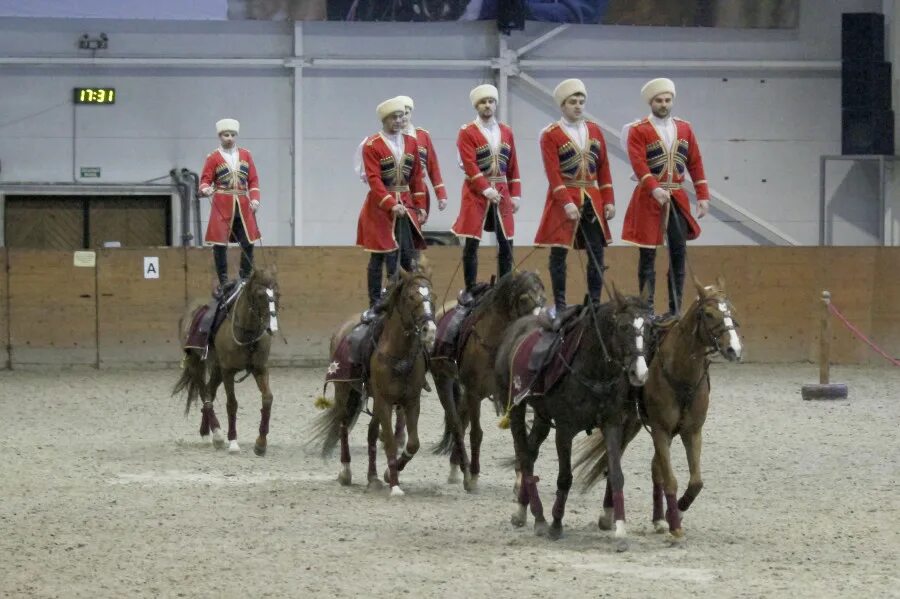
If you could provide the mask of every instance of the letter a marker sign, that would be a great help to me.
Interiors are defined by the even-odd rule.
[[[144,257],[144,264],[143,273],[145,279],[156,279],[160,278],[159,271],[159,257]]]

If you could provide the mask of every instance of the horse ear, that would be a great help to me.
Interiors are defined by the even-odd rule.
[[[718,275],[716,278],[716,285],[720,291],[724,292],[725,290],[725,279],[723,275]]]
[[[608,285],[611,292],[610,295],[611,298],[618,308],[626,303],[624,296],[619,292],[612,281],[609,281]]]
[[[398,271],[401,279],[405,280],[404,281],[409,279],[409,273],[402,266],[398,266]]]
[[[696,276],[697,275],[692,274],[693,281],[698,293],[701,297],[705,297],[705,289],[703,285]]]

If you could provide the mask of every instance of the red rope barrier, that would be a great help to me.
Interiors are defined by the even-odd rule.
[[[872,349],[894,365],[900,367],[900,360],[893,357],[888,354],[878,346],[856,327],[851,323],[847,319],[832,303],[828,303],[829,312],[836,316],[856,337],[868,345]]]

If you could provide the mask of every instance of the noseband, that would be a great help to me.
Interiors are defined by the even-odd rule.
[[[740,325],[732,315],[730,303],[725,299],[713,297],[704,300],[698,304],[698,316],[695,333],[698,339],[702,339],[701,333],[707,337],[706,345],[708,354],[722,353],[721,345],[719,344],[719,340],[722,335],[732,331],[736,334]],[[705,316],[702,312],[703,306],[716,302],[718,310],[723,314],[721,321],[716,327],[712,328],[707,324]]]

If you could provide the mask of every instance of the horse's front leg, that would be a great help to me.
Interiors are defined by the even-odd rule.
[[[405,467],[412,459],[419,449],[420,443],[418,432],[418,422],[420,406],[419,400],[413,400],[402,410],[405,414],[406,426],[408,433],[408,439],[398,462],[398,471],[402,471]]]
[[[225,437],[221,430],[220,424],[217,418],[213,407],[216,394],[218,387],[222,382],[222,375],[221,370],[218,365],[214,365],[210,370],[209,380],[207,381],[203,406],[202,411],[208,419],[209,427],[212,433],[213,444],[216,449],[223,449],[225,446]]]
[[[677,483],[671,463],[670,447],[672,439],[668,432],[658,429],[653,429],[652,436],[654,445],[656,465],[658,469],[662,483],[666,506],[666,519],[669,525],[669,532],[675,540],[682,537],[684,533],[681,527],[681,519],[676,500],[677,488]]]
[[[702,434],[700,430],[692,432],[682,432],[681,436],[686,452],[690,474],[690,478],[687,488],[677,504],[680,512],[687,511],[702,489],[703,485],[700,466],[700,461],[702,441]]]
[[[227,399],[226,405],[228,418],[228,438],[229,442],[228,449],[229,453],[238,453],[240,450],[237,440],[236,419],[238,404],[236,398],[235,391],[234,370],[229,369],[222,372],[223,381]]]
[[[555,438],[559,464],[556,498],[552,510],[553,521],[548,532],[549,538],[555,540],[561,538],[563,529],[562,524],[568,494],[571,488],[573,478],[572,473],[571,460],[572,442],[574,435],[568,430],[557,429]]]
[[[265,456],[267,448],[267,435],[269,431],[269,425],[273,396],[269,384],[269,380],[268,369],[264,367],[258,371],[254,370],[253,374],[260,392],[261,392],[261,418],[259,428],[259,435],[254,446],[254,451],[257,456]]]
[[[467,491],[476,491],[480,472],[480,450],[483,437],[483,431],[480,421],[480,415],[482,399],[469,391],[464,391],[471,429],[470,430],[470,441],[471,455],[470,464],[471,480]]]
[[[664,501],[664,481],[661,467],[659,461],[659,456],[655,450],[651,462],[652,488],[652,522],[655,532],[662,534],[668,530],[668,524],[665,518]]]
[[[628,549],[627,531],[625,521],[624,496],[624,476],[621,465],[622,449],[622,427],[620,423],[604,425],[603,432],[607,448],[608,472],[608,483],[611,491],[615,524],[615,538],[617,539],[616,550],[621,552]]]
[[[451,375],[438,369],[440,366],[433,371],[438,397],[444,410],[446,430],[445,434],[449,433],[452,440],[452,445],[450,457],[450,468],[447,481],[450,485],[459,483],[459,473],[462,472],[464,489],[471,490],[471,477],[468,458],[465,448],[463,434],[464,427],[457,408],[460,391],[459,385]]]
[[[368,454],[367,487],[368,490],[380,489],[382,484],[378,477],[377,470],[377,446],[380,428],[380,421],[373,415],[370,419],[367,434],[367,450]]]
[[[376,397],[373,406],[373,415],[380,425],[388,467],[384,477],[391,490],[390,492],[391,496],[401,496],[405,494],[399,486],[399,474],[396,442],[392,425],[392,413],[393,411],[391,403]]]
[[[395,412],[396,414],[395,419],[394,434],[396,441],[398,447],[402,447],[406,442],[407,417],[403,408],[397,405]]]
[[[540,537],[547,533],[548,525],[543,513],[543,507],[539,495],[537,485],[539,478],[534,475],[534,463],[537,456],[540,444],[545,440],[551,428],[549,422],[542,420],[536,416],[531,431],[526,431],[526,403],[524,401],[510,410],[510,427],[513,435],[517,461],[520,466],[521,479],[519,483],[517,498],[519,505],[517,511],[513,514],[511,521],[514,526],[523,526],[527,517],[526,509],[530,507],[534,520],[534,533]]]

